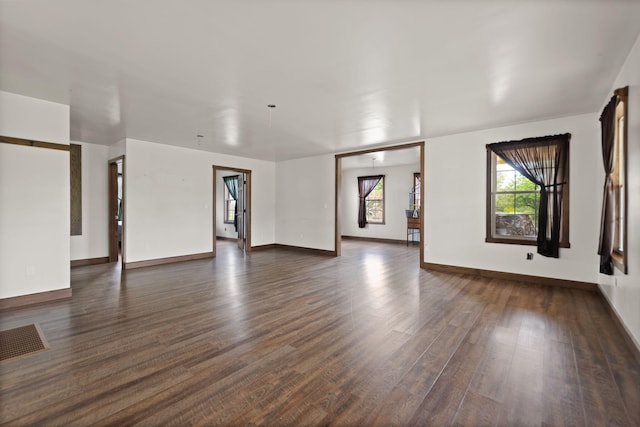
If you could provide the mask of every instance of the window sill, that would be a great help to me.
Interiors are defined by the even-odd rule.
[[[537,243],[536,239],[509,238],[503,237],[487,237],[484,242],[491,243],[514,244],[520,245],[537,246]],[[570,243],[560,242],[560,248],[570,248]]]
[[[628,274],[626,260],[623,253],[617,252],[619,251],[614,251],[611,256],[614,267],[621,271],[624,274]]]
[[[525,245],[536,246],[537,244],[536,240],[534,239],[509,238],[498,237],[487,237],[484,242],[491,243],[516,244],[521,245]]]

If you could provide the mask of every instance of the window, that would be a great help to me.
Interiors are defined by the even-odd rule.
[[[367,223],[380,224],[384,223],[384,175],[378,175],[374,176],[358,176],[358,228],[365,228]]]
[[[420,198],[421,196],[421,182],[420,173],[414,173],[413,178],[413,190],[412,188],[413,203],[412,203],[414,210],[415,208],[419,209],[421,200]]]
[[[364,199],[365,212],[367,224],[384,224],[384,175],[379,175],[377,176],[372,176],[358,177],[359,182],[363,180],[369,185],[373,185],[373,183],[377,182],[373,188]]]
[[[532,138],[519,141],[491,144],[487,145],[487,242],[537,245],[539,254],[558,258],[558,247],[569,247],[569,214],[568,150],[569,134],[548,137]],[[543,194],[540,183],[546,190]]]
[[[622,90],[617,91],[618,99],[615,112],[615,119],[612,178],[613,186],[614,215],[612,260],[614,265],[626,274],[626,255],[625,251],[626,247],[626,181],[626,114],[627,96],[626,87]]]
[[[378,224],[384,224],[385,220],[384,215],[385,210],[384,207],[384,177],[381,177],[377,184],[365,199],[366,209],[366,215],[367,223]]]
[[[602,212],[598,251],[600,258],[600,273],[614,275],[614,267],[627,274],[627,213],[628,208],[627,199],[627,130],[628,119],[627,115],[628,87],[616,90],[600,116],[602,157],[605,175]]]
[[[493,175],[492,184],[492,204],[494,208],[492,218],[492,237],[497,238],[521,240],[526,239],[528,244],[535,244],[537,236],[537,227],[539,196],[540,191],[538,186],[518,172],[493,152],[491,158]]]
[[[224,223],[233,224],[235,220],[236,201],[231,195],[226,185],[224,187]]]

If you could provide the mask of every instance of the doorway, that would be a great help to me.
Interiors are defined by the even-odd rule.
[[[251,170],[213,165],[213,255],[215,258],[218,238],[227,240],[234,238],[237,248],[247,253],[251,253]],[[235,177],[236,188],[232,186]],[[233,213],[229,206],[233,206]],[[231,182],[226,183],[225,178]]]
[[[124,155],[116,158],[109,160],[108,167],[108,196],[109,216],[108,227],[109,245],[109,262],[115,262],[120,259],[122,269],[124,269],[125,263],[125,250],[124,238],[125,234],[124,197]]]
[[[422,181],[424,175],[424,142],[412,143],[381,148],[340,154],[335,155],[335,239],[335,255],[340,257],[342,248],[342,237],[343,227],[342,223],[343,203],[342,185],[343,171],[343,160],[346,158],[352,158],[358,156],[368,155],[374,153],[385,153],[390,151],[412,149],[418,148],[419,152],[420,176]],[[420,252],[420,265],[422,265],[424,258],[424,248],[425,244],[424,233],[424,220],[419,220]],[[419,206],[424,206],[424,185],[420,185],[418,200],[416,200]]]

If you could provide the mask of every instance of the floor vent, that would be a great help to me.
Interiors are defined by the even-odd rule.
[[[24,326],[2,331],[0,331],[0,362],[6,361],[44,351],[49,348],[48,343],[41,332],[39,327],[35,324]]]

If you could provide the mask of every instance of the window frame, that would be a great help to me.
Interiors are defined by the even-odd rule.
[[[495,235],[495,203],[496,169],[496,163],[497,155],[487,147],[486,152],[486,231],[485,243],[495,243],[537,246],[537,236],[527,238],[499,236]],[[561,233],[559,247],[564,248],[570,248],[569,235],[569,199],[570,179],[562,188],[563,203]],[[570,151],[568,151],[566,156],[570,159]],[[569,168],[570,160],[567,162],[567,168]],[[570,176],[569,170],[567,170],[567,176]],[[536,228],[539,226],[536,222]]]
[[[229,203],[232,202],[236,202],[231,196],[229,191],[226,185],[223,180],[224,200],[224,213],[223,211],[224,218],[224,224],[234,224],[235,222],[235,218],[231,220],[227,219],[229,218]]]
[[[365,212],[367,224],[380,225],[386,225],[386,193],[385,188],[386,186],[385,181],[386,175],[381,175],[380,181],[376,186],[381,183],[382,198],[380,199],[376,198],[371,200],[380,200],[382,205],[382,213],[381,217],[382,217],[381,221],[371,220],[368,215],[368,211],[366,208],[367,203],[370,199],[371,194],[375,191],[375,187],[365,199]]]
[[[421,205],[421,196],[420,198],[421,192],[421,177],[419,172],[415,172],[413,175],[413,186],[412,190],[413,194],[413,207],[419,209],[420,209]]]
[[[612,172],[612,177],[614,185],[614,225],[613,246],[611,256],[613,265],[626,275],[628,263],[627,258],[628,241],[627,240],[628,233],[627,229],[628,217],[628,148],[628,86],[614,91],[618,98],[618,102],[616,106],[615,115],[614,156],[614,166]],[[622,213],[622,221],[619,220]],[[620,243],[622,243],[622,249],[620,249]],[[622,119],[622,126],[619,124]],[[622,159],[619,158],[622,153]]]

